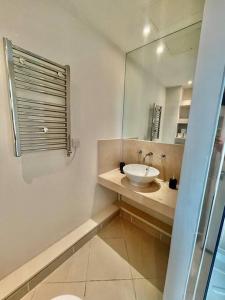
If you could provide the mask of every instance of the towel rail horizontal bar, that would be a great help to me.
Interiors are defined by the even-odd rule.
[[[28,129],[26,128],[20,128],[20,132],[23,134],[26,133],[30,133],[32,135],[44,133],[45,134],[47,133],[42,129],[44,128],[34,128],[36,127]],[[58,135],[59,133],[59,131],[53,131],[56,130],[61,130],[60,133],[66,133],[66,129],[56,129],[52,128],[47,131],[50,135],[51,134],[55,132],[57,132]]]
[[[36,76],[33,74],[29,72],[26,72],[19,70],[18,71],[16,67],[14,70],[14,72],[17,74],[19,74],[23,76],[35,79],[46,82],[59,85],[59,86],[66,87],[66,84],[61,82],[57,82],[56,80],[58,79],[54,80],[48,79],[44,77],[40,76]]]
[[[66,78],[58,77],[60,76],[56,75],[50,73],[34,67],[26,65],[22,65],[16,62],[14,62],[14,66],[15,66],[21,69],[26,69],[31,71],[34,72],[50,77],[54,78],[58,80],[60,80],[64,82],[66,82]]]
[[[39,93],[49,95],[56,96],[62,98],[66,99],[65,98],[65,95],[60,94],[56,93],[43,90],[42,90],[35,88],[30,87],[25,85],[17,84],[16,83],[16,87],[20,89],[26,90]]]
[[[36,142],[22,143],[21,144],[23,150],[23,147],[29,147],[27,146],[35,147],[39,147],[40,145],[40,147],[52,145],[53,146],[62,145],[66,145],[66,142],[47,142],[41,143],[37,141],[37,144]]]
[[[47,106],[60,107],[66,108],[66,105],[62,105],[62,104],[55,103],[44,101],[30,99],[21,97],[17,97],[17,100],[22,102],[26,102],[30,103],[43,105]]]
[[[45,84],[32,81],[33,80],[29,80],[17,77],[16,75],[15,77],[15,81],[22,82],[28,84],[34,85],[40,87],[42,87],[53,90],[58,91],[65,93],[65,88],[59,88]]]
[[[43,137],[43,136],[47,137],[53,135],[53,136],[56,135],[61,137],[62,136],[66,135],[66,132],[62,131],[64,132],[47,132],[47,133],[42,131],[40,132],[41,131],[35,132],[30,132],[32,131],[28,132],[20,131],[20,136],[22,136],[20,137],[25,136],[23,137],[28,136],[26,137],[31,136],[39,136]]]
[[[61,121],[53,121],[43,120],[27,119],[21,119],[20,117],[19,123],[34,124],[47,124],[45,125],[50,124],[67,124],[67,122]]]
[[[20,137],[30,137],[31,139],[37,137],[35,136],[46,137],[55,137],[57,136],[62,137],[66,136],[67,138],[66,131],[56,132],[49,132],[48,130],[48,134],[43,131],[27,131],[22,129],[20,133]]]
[[[43,151],[58,150],[67,150],[67,147],[52,147],[50,148],[45,148],[31,149],[33,148],[29,149],[25,149],[21,150],[22,153],[31,152],[37,151],[35,152]]]
[[[13,48],[14,49],[27,55],[29,55],[36,58],[46,62],[47,63],[51,64],[52,65],[59,67],[57,68],[65,69],[65,66],[62,65],[52,61],[52,60],[47,59],[39,55],[35,54],[30,51],[24,49],[20,47],[13,44],[12,46]]]
[[[20,60],[22,59],[23,61],[24,62],[20,64],[25,64],[27,62],[29,63],[37,66],[48,70],[53,72],[60,73],[65,76],[65,69],[61,70],[58,69],[42,63],[33,59],[26,57],[22,55],[20,55],[16,53],[14,53],[13,56],[14,57]]]
[[[38,128],[42,129],[46,127],[45,126],[37,125],[29,125],[29,127],[26,125],[19,124],[19,128],[22,128],[20,129],[24,128],[30,130],[32,130],[34,128]],[[48,126],[48,128],[47,126],[48,130],[55,129],[67,129],[67,126]]]
[[[24,135],[28,135],[32,136],[33,134],[33,136],[40,135],[43,133],[43,135],[47,137],[47,133],[42,130],[38,130],[37,128],[33,128],[33,130],[28,130],[21,128],[20,132],[21,136]],[[57,132],[59,131],[55,131],[56,135],[58,134],[62,134],[64,133],[65,135],[66,131],[62,129],[61,130],[63,131]],[[52,131],[48,131],[48,133],[49,135],[54,134],[54,130]]]
[[[28,111],[26,112],[18,110],[18,115],[20,116],[35,117],[49,118],[60,119],[67,119],[67,117],[66,116],[62,116],[50,114],[39,113],[29,112]]]
[[[40,140],[47,140],[45,141],[52,140],[67,140],[67,138],[65,137],[35,137],[35,139]],[[21,138],[21,141],[28,141],[32,142],[33,141],[29,138]]]
[[[48,109],[50,108],[34,107],[36,106],[27,105],[19,104],[17,107],[21,109],[32,110],[44,111],[45,113],[45,111],[49,112],[60,113],[65,114],[67,113],[66,110]]]

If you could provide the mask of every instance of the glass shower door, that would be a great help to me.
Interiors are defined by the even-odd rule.
[[[197,233],[197,237],[191,265],[185,300],[225,300],[225,261],[221,264],[221,258],[225,257],[225,238],[222,234],[222,229],[224,221],[225,193],[225,164],[224,160],[225,154],[225,91],[224,93],[217,130],[209,171],[200,219]],[[214,281],[218,279],[217,283]]]
[[[224,209],[220,227],[219,234],[217,240],[216,251],[215,251],[211,267],[210,274],[209,274],[207,287],[205,293],[205,300],[224,300],[225,298],[225,225],[224,221],[225,215],[225,209]],[[225,194],[222,195],[225,197]]]

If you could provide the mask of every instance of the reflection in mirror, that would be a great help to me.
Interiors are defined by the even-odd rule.
[[[199,44],[201,25],[201,21],[185,28],[128,53],[126,61],[125,95],[124,102],[123,131],[123,138],[132,138],[172,144],[174,143],[184,144],[187,131],[189,114],[190,110],[195,69]]]

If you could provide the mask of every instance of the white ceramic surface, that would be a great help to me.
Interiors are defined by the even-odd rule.
[[[125,166],[124,166],[123,170],[126,175],[131,182],[132,184],[140,186],[145,186],[147,185],[155,179],[160,173],[156,168],[150,167],[146,165],[138,164],[129,164]]]
[[[62,295],[55,298],[50,299],[52,300],[81,300],[81,298],[76,297],[78,296],[68,295]]]

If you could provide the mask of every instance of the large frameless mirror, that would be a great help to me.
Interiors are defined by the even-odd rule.
[[[187,132],[189,114],[191,105],[193,84],[198,51],[201,27],[201,22],[199,22],[150,43],[127,54],[126,63],[125,91],[124,104],[123,129],[123,137],[173,144],[184,144]]]

